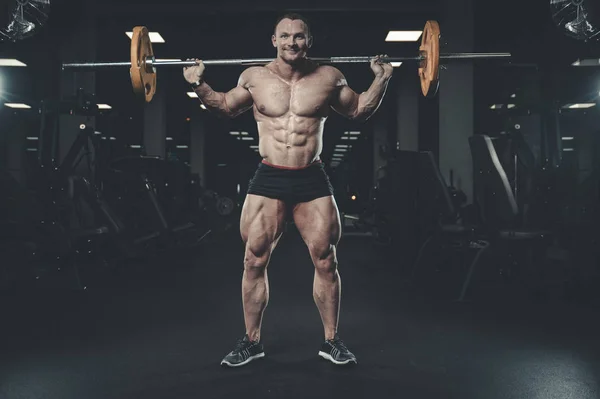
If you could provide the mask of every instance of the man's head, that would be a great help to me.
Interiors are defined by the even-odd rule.
[[[295,13],[287,13],[277,19],[275,26],[274,33],[272,39],[273,46],[277,48],[277,54],[279,58],[288,63],[293,64],[305,58],[307,51],[312,46],[312,37],[310,31],[309,21],[304,17]]]

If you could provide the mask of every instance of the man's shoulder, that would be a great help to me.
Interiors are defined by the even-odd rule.
[[[264,66],[249,66],[251,67],[247,67],[243,72],[244,73],[256,73],[261,71],[264,70]]]
[[[346,79],[343,73],[337,68],[331,65],[324,64],[326,65],[320,65],[318,69],[319,73],[335,82],[336,82],[336,86],[341,86],[347,84]]]
[[[329,75],[335,77],[343,76],[342,72],[337,68],[332,65],[326,64],[322,64],[320,65],[319,65],[317,70],[321,73]]]
[[[261,74],[265,72],[265,67],[263,66],[252,66],[247,68],[242,72],[242,76],[249,77],[255,76],[259,74]]]
[[[251,83],[251,81],[264,72],[264,67],[260,66],[252,66],[247,68],[240,74],[239,83],[245,86]]]

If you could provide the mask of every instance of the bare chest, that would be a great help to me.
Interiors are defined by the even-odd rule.
[[[270,117],[278,117],[290,113],[300,116],[304,116],[308,117],[321,115],[328,111],[330,100],[336,88],[334,85],[318,77],[306,77],[294,83],[290,83],[283,81],[277,77],[269,77],[263,79],[251,89],[251,91],[256,109],[260,113]]]

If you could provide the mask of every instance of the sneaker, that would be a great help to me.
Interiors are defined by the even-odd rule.
[[[336,335],[333,340],[326,340],[322,345],[321,349],[318,354],[321,357],[332,362],[333,363],[339,365],[344,365],[350,363],[356,364],[357,362],[356,358],[352,352],[350,352],[340,338]]]
[[[238,340],[234,349],[234,350],[227,354],[221,362],[221,366],[236,367],[242,366],[255,359],[260,358],[265,356],[262,343],[250,340],[247,334],[242,338]]]

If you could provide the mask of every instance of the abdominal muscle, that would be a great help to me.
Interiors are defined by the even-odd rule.
[[[278,117],[267,117],[255,111],[255,117],[257,121],[259,140],[259,152],[264,161],[272,165],[296,168],[301,168],[319,160],[322,149],[323,128],[326,118],[321,116],[317,117],[298,116],[290,112]]]

